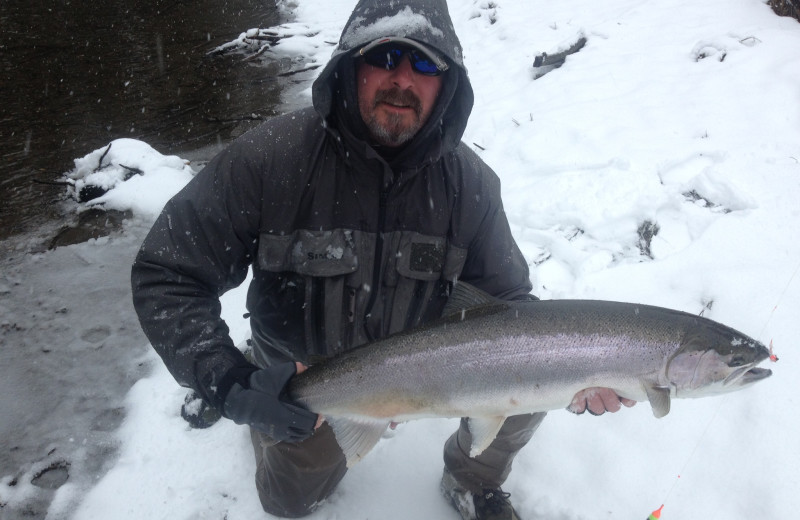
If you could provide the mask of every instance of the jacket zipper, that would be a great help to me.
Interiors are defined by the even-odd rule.
[[[370,298],[366,308],[364,323],[365,334],[369,341],[373,341],[378,338],[374,337],[370,330],[370,317],[376,302],[380,288],[383,261],[382,260],[383,247],[384,238],[383,238],[386,221],[386,216],[388,193],[388,188],[381,189],[379,200],[379,213],[373,269],[373,275]],[[382,327],[381,319],[377,324]]]

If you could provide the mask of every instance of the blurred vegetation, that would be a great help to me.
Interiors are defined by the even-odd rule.
[[[790,16],[800,21],[800,0],[769,0],[768,5],[774,10],[776,14],[783,16]]]

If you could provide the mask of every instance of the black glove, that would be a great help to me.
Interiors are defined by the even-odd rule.
[[[317,420],[317,415],[296,404],[292,403],[285,391],[287,383],[296,374],[296,365],[292,362],[285,362],[267,368],[254,371],[247,380],[248,387],[244,387],[240,382],[233,383],[224,400],[224,411],[226,416],[238,424],[247,424],[277,441],[298,442],[312,436]]]

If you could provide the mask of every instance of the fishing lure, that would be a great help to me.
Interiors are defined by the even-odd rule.
[[[774,341],[770,340],[769,351],[769,359],[773,362],[777,362],[779,358],[774,354],[773,347],[773,342]]]

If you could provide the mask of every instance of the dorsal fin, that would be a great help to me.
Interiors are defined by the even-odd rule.
[[[466,310],[478,307],[502,303],[502,301],[475,287],[465,282],[456,282],[453,288],[441,316],[445,317],[463,313]]]

